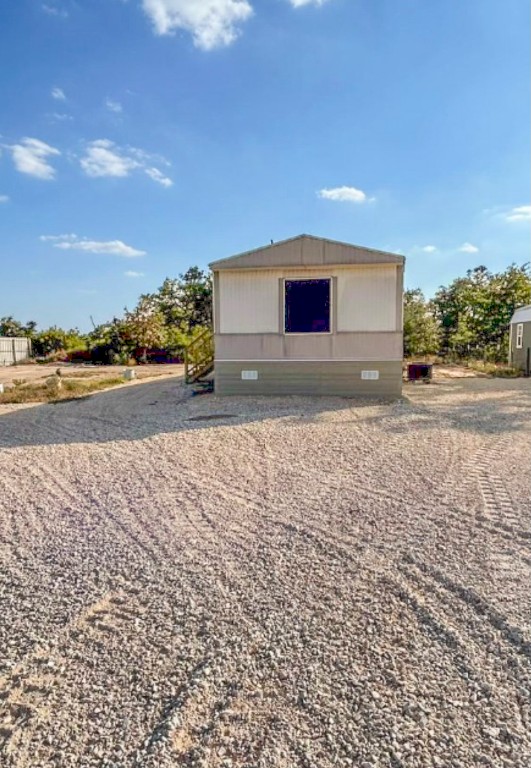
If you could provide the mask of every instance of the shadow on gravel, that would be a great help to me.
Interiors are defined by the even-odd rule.
[[[77,400],[35,406],[0,415],[0,448],[141,440],[163,434],[241,425],[268,420],[282,420],[282,427],[292,428],[307,424],[326,422],[332,428],[349,428],[352,423],[361,426],[373,423],[384,432],[400,433],[415,429],[423,430],[448,428],[481,434],[510,433],[529,430],[531,409],[531,380],[504,381],[483,379],[480,388],[469,380],[420,388],[405,386],[403,398],[394,402],[333,397],[231,397],[221,398],[208,394],[194,397],[180,378],[157,380],[96,394]]]

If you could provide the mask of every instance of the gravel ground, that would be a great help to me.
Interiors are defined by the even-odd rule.
[[[179,380],[164,379],[67,403],[15,410],[0,417],[0,764],[6,768],[101,767],[324,768],[349,765],[358,768],[502,768],[530,766],[531,617],[529,599],[531,580],[531,381],[472,380],[406,387],[403,401],[371,404],[342,399],[189,397]]]

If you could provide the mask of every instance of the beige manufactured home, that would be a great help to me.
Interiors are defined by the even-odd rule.
[[[402,381],[402,305],[404,258],[398,255],[305,235],[297,237],[212,263],[214,283],[214,373],[216,394],[294,394],[400,396]]]

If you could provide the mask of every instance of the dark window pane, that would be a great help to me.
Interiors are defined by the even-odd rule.
[[[285,332],[290,333],[330,333],[330,279],[316,279],[314,280],[285,280]]]

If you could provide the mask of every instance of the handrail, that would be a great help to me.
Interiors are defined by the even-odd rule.
[[[189,343],[185,349],[185,354],[184,358],[185,366],[185,379],[186,383],[191,383],[207,373],[212,368],[214,360],[214,354],[213,333],[208,329],[206,329]]]

